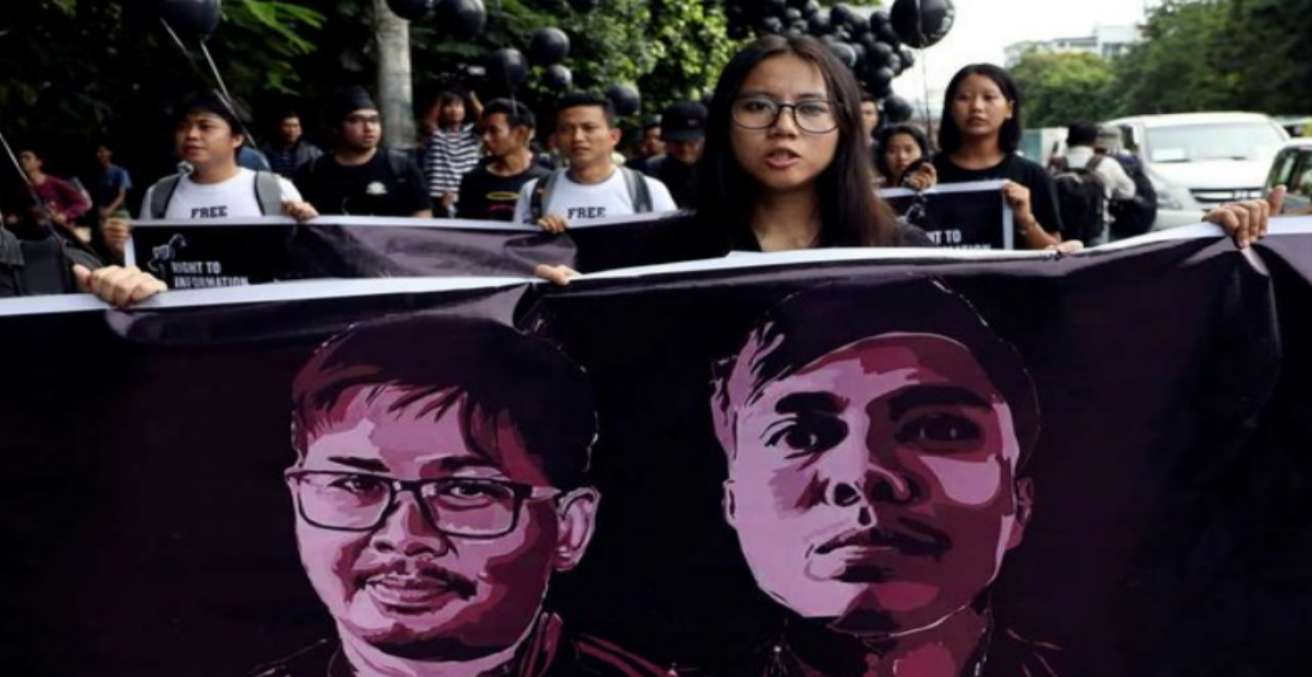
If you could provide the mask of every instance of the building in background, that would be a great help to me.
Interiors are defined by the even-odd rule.
[[[1137,26],[1096,26],[1093,36],[1069,38],[1060,38],[1044,41],[1023,41],[1008,46],[1005,51],[1007,69],[1016,66],[1024,55],[1031,52],[1054,53],[1089,53],[1110,60],[1124,56],[1135,45],[1142,41],[1141,29]]]

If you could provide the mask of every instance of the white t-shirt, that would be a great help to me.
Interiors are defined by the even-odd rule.
[[[217,184],[197,184],[188,176],[182,176],[166,208],[164,218],[177,220],[198,219],[257,217],[263,216],[255,188],[255,171],[240,167],[237,176]],[[279,177],[282,203],[301,201],[302,197],[293,184],[285,178]],[[140,214],[140,219],[149,219],[154,186],[145,192]]]
[[[600,183],[588,185],[575,183],[566,172],[558,178],[552,190],[552,194],[544,197],[541,213],[545,216],[560,216],[572,224],[604,218],[631,215],[635,213],[623,172],[617,167],[608,179]],[[668,189],[661,181],[644,175],[651,197],[652,213],[676,211],[677,207]],[[539,180],[532,180],[523,186],[516,204],[514,218],[516,223],[531,223],[531,197]]]

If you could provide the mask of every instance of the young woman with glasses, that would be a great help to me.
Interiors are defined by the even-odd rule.
[[[653,236],[636,254],[634,265],[718,257],[733,251],[780,251],[824,247],[933,246],[926,233],[898,221],[893,211],[874,193],[869,144],[861,125],[860,90],[852,74],[820,41],[805,37],[765,36],[738,52],[722,73],[709,108],[705,147],[701,160],[694,213],[673,217],[677,221],[653,230]],[[563,267],[538,266],[538,275],[562,284],[575,272]]]

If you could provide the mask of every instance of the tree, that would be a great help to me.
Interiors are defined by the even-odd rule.
[[[1146,28],[1146,39],[1118,63],[1118,89],[1120,93],[1120,106],[1126,114],[1154,114],[1230,108],[1235,98],[1235,75],[1218,48],[1226,37],[1226,19],[1228,0],[1166,0],[1153,13]]]
[[[1117,79],[1111,64],[1099,56],[1085,53],[1044,53],[1031,51],[1010,71],[1025,97],[1024,112],[1026,125],[1030,127],[1050,127],[1065,126],[1077,120],[1098,121],[1116,116],[1117,108],[1112,92]]]

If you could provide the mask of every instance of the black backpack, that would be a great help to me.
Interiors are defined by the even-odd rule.
[[[1065,157],[1053,159],[1052,168],[1062,222],[1064,226],[1063,239],[1077,239],[1089,243],[1103,233],[1106,202],[1105,183],[1095,171],[1103,158],[1095,155],[1083,168],[1072,168]]]
[[[35,240],[21,240],[4,228],[0,226],[0,298],[73,293],[79,291],[71,269],[74,264],[81,264],[91,269],[99,268],[103,264],[90,252],[86,250],[77,242],[68,240],[58,233],[50,232],[47,237]]]
[[[1157,216],[1157,194],[1153,184],[1144,171],[1142,164],[1136,159],[1121,163],[1127,174],[1135,184],[1136,193],[1134,198],[1127,200],[1113,199],[1109,206],[1110,213],[1113,219],[1110,227],[1112,235],[1117,238],[1125,238],[1145,234],[1151,230]]]

